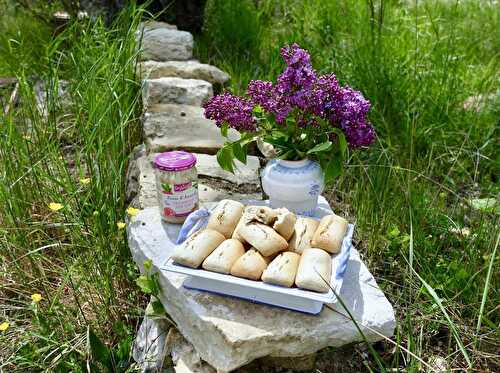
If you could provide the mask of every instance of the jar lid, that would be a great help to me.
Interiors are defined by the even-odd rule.
[[[196,157],[192,154],[188,152],[184,151],[171,151],[162,153],[156,156],[154,162],[155,167],[161,170],[166,171],[180,171],[189,169],[193,167],[196,163]]]

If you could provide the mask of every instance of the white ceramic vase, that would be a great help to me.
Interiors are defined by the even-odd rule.
[[[269,197],[271,207],[275,208],[284,207],[297,214],[309,216],[313,216],[316,209],[319,195],[323,192],[324,186],[324,176],[320,166],[318,163],[308,159],[297,161],[291,161],[274,159],[269,162],[262,172],[262,186],[264,191]]]

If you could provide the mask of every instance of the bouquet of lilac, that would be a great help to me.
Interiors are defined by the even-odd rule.
[[[240,97],[226,93],[213,97],[204,105],[206,118],[214,120],[221,129],[222,134],[227,138],[228,128],[233,128],[242,135],[238,141],[227,141],[224,147],[217,154],[218,161],[223,169],[233,172],[235,158],[245,163],[248,145],[259,138],[274,146],[279,159],[290,160],[298,160],[309,158],[319,162],[325,176],[325,181],[329,181],[341,174],[348,149],[357,149],[369,146],[375,140],[375,131],[366,118],[371,105],[359,91],[354,90],[348,86],[341,86],[334,74],[318,76],[311,64],[309,52],[295,44],[281,48],[281,54],[286,64],[286,68],[278,77],[276,83],[258,80],[251,81],[247,88],[247,97]]]

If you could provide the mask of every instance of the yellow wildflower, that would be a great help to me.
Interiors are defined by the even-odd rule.
[[[23,135],[23,137],[22,135],[23,139],[28,141],[32,139],[31,138],[29,135]]]
[[[98,211],[93,211],[93,216],[96,216],[100,213]]]
[[[38,293],[35,293],[31,295],[31,298],[34,303],[37,303],[41,301],[42,299],[42,295]]]
[[[130,207],[125,211],[130,215],[133,216],[137,215],[140,210],[136,208]]]
[[[48,204],[49,208],[53,211],[57,211],[63,208],[64,206],[60,203],[56,203],[52,202]]]
[[[80,181],[81,184],[86,185],[90,183],[91,179],[89,178],[81,178]]]
[[[125,228],[126,224],[123,222],[119,221],[118,223],[117,221],[117,225],[118,229],[121,229]]]
[[[9,327],[11,325],[7,322],[2,322],[0,325],[0,331],[6,331]]]

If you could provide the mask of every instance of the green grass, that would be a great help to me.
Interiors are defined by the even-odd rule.
[[[472,368],[485,371],[498,369],[500,361],[494,352],[499,348],[498,275],[496,247],[499,235],[497,214],[472,209],[467,202],[472,198],[499,198],[498,120],[500,109],[498,100],[479,113],[463,109],[463,101],[473,94],[495,92],[499,83],[498,44],[495,31],[500,27],[498,12],[493,2],[413,1],[292,1],[226,1],[210,0],[208,4],[205,31],[197,40],[197,52],[202,60],[216,65],[229,72],[232,77],[229,90],[241,95],[250,79],[274,80],[284,67],[279,55],[279,47],[295,41],[311,52],[313,64],[322,73],[333,71],[341,81],[361,90],[372,103],[371,118],[378,132],[378,143],[365,153],[352,154],[344,176],[337,180],[327,193],[335,209],[349,215],[357,224],[357,244],[379,283],[395,306],[398,322],[395,339],[399,346],[393,350],[391,343],[377,345],[387,367],[417,371],[424,368],[415,355],[430,363],[436,356],[445,358],[450,368]],[[470,228],[468,237],[451,233],[450,228]],[[372,369],[379,370],[373,358]]]
[[[0,17],[8,32],[0,34],[0,74],[18,77],[21,104],[8,115],[0,119],[0,322],[9,321],[10,327],[0,334],[0,371],[87,371],[87,361],[94,371],[98,369],[90,359],[90,349],[98,345],[95,338],[86,338],[94,333],[113,349],[113,364],[116,371],[128,365],[131,342],[145,301],[134,283],[137,273],[131,261],[124,230],[117,227],[117,222],[125,220],[124,176],[130,151],[141,139],[137,119],[140,114],[139,85],[135,76],[136,47],[133,35],[141,16],[141,10],[130,7],[108,28],[100,21],[81,21],[73,24],[56,37],[50,27],[32,16],[31,12],[7,4],[8,12]],[[47,116],[40,115],[36,107],[33,89],[35,78],[47,80]],[[69,81],[69,90],[63,98],[58,98],[56,93],[62,79]],[[33,293],[40,293],[43,298],[37,305],[30,300]],[[58,211],[49,210],[49,203],[60,203],[64,207]]]
[[[499,337],[498,214],[470,208],[469,198],[499,198],[498,102],[479,112],[462,110],[462,102],[471,95],[495,91],[499,82],[499,44],[495,36],[500,24],[494,2],[317,0],[295,1],[208,0],[205,32],[197,38],[196,56],[231,73],[230,91],[241,94],[250,79],[274,79],[283,67],[278,48],[293,41],[310,50],[315,67],[322,73],[334,71],[341,80],[364,92],[374,105],[370,115],[378,133],[378,142],[367,152],[351,155],[345,173],[326,193],[335,210],[348,215],[357,224],[356,245],[395,308],[398,322],[394,338],[375,344],[370,359],[361,358],[368,370],[421,371],[437,357],[445,358],[450,369],[499,371]],[[140,114],[139,87],[135,74],[135,44],[133,35],[143,11],[132,6],[107,28],[101,22],[79,21],[57,36],[46,22],[10,1],[0,0],[0,76],[18,76],[22,102],[16,110],[0,118],[0,324],[9,321],[9,329],[0,333],[0,371],[84,371],[101,355],[104,365],[91,365],[92,370],[127,370],[131,340],[146,300],[135,284],[138,273],[131,260],[124,232],[115,224],[125,219],[124,175],[129,153],[141,139],[137,119]],[[42,117],[36,108],[32,89],[36,78],[48,81],[48,116]],[[69,93],[61,99],[54,94],[62,79],[69,81]],[[470,228],[470,235],[451,234],[450,228]],[[42,301],[36,304],[30,299],[33,293],[42,293]],[[60,211],[49,210],[51,201],[64,205]],[[38,8],[38,15],[51,10]]]

